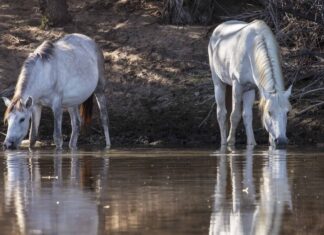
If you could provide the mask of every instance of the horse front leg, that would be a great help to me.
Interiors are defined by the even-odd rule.
[[[242,106],[241,108],[242,98],[242,89],[240,85],[235,82],[232,87],[232,92],[233,96],[232,101],[232,105],[233,109],[230,118],[231,125],[229,135],[227,141],[228,144],[231,145],[235,145],[236,140],[235,136],[237,127],[239,122],[241,118]]]
[[[34,147],[35,144],[38,136],[38,131],[40,122],[41,114],[41,110],[42,110],[41,106],[37,105],[36,104],[33,108],[32,113],[31,124],[29,138],[29,146],[30,148]]]
[[[72,149],[72,150],[77,148],[77,143],[80,130],[81,122],[80,114],[79,113],[78,106],[76,106],[68,108],[69,116],[70,114],[71,124],[72,130],[70,139],[69,144],[69,148]]]
[[[220,130],[221,138],[221,145],[226,145],[227,126],[226,119],[227,109],[226,111],[225,96],[225,92],[226,86],[223,84],[218,84],[214,86],[215,92],[215,98],[217,106],[217,118]]]
[[[62,148],[63,143],[62,134],[62,115],[63,111],[60,103],[52,107],[53,112],[54,116],[54,130],[53,137],[55,145],[57,150],[61,150]]]
[[[109,133],[108,122],[108,114],[106,98],[104,93],[102,92],[95,92],[95,96],[97,101],[100,112],[100,116],[102,125],[103,126],[106,143],[106,148],[110,148],[111,144]]]
[[[253,119],[253,105],[255,98],[255,90],[251,90],[246,92],[243,94],[243,119],[247,137],[247,145],[256,145],[256,141],[255,141],[252,123]]]

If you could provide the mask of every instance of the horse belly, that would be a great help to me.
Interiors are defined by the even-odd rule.
[[[67,84],[64,90],[63,95],[62,104],[64,107],[68,107],[81,104],[82,103],[93,93],[97,85],[98,79],[90,82],[86,82],[86,83],[83,82]]]

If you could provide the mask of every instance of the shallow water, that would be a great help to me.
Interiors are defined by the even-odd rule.
[[[54,151],[8,151],[0,154],[0,234],[158,234],[234,234],[324,234],[324,151],[320,149],[304,149],[270,150],[263,148],[256,149],[218,150],[154,150],[150,149],[138,150],[112,150],[108,152],[87,151],[55,153]]]

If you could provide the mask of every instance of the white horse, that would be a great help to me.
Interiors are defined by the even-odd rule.
[[[289,97],[291,93],[291,86],[285,92],[277,42],[273,34],[268,26],[263,21],[257,20],[250,23],[239,21],[230,21],[220,24],[214,31],[210,39],[208,48],[210,65],[215,92],[215,97],[217,105],[217,117],[220,128],[221,140],[222,145],[235,145],[235,132],[242,115],[242,113],[247,136],[247,145],[256,145],[252,125],[252,109],[255,98],[255,89],[258,89],[260,93],[260,106],[262,113],[262,121],[265,128],[269,133],[269,141],[271,145],[278,146],[283,146],[287,144],[286,130],[287,120],[287,114],[291,107],[289,101]],[[227,133],[226,118],[227,114],[225,98],[226,89],[227,85],[232,86],[232,112],[230,116],[231,126],[227,140],[226,138]]]
[[[3,144],[5,148],[14,149],[18,147],[23,139],[27,134],[31,118],[31,125],[29,137],[30,147],[33,147],[36,142],[41,115],[42,106],[46,106],[51,108],[54,114],[54,139],[57,149],[61,149],[63,144],[62,135],[62,113],[64,108],[67,108],[71,118],[72,131],[69,146],[72,149],[76,148],[82,117],[86,125],[91,121],[93,93],[96,97],[100,112],[102,124],[106,140],[106,146],[110,148],[110,142],[108,126],[108,117],[105,94],[104,61],[103,55],[101,51],[94,41],[85,35],[77,34],[66,35],[66,36],[54,43],[47,41],[43,42],[25,61],[18,79],[13,99],[2,97],[7,107],[4,119],[8,124],[8,128],[6,138]],[[81,116],[78,108],[81,103]]]

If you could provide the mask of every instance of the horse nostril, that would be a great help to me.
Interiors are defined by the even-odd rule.
[[[275,144],[278,146],[283,146],[287,145],[288,142],[286,138],[276,138],[275,140]]]
[[[7,141],[9,142],[4,142],[3,144],[3,148],[6,149],[15,149],[15,142],[13,141]]]

